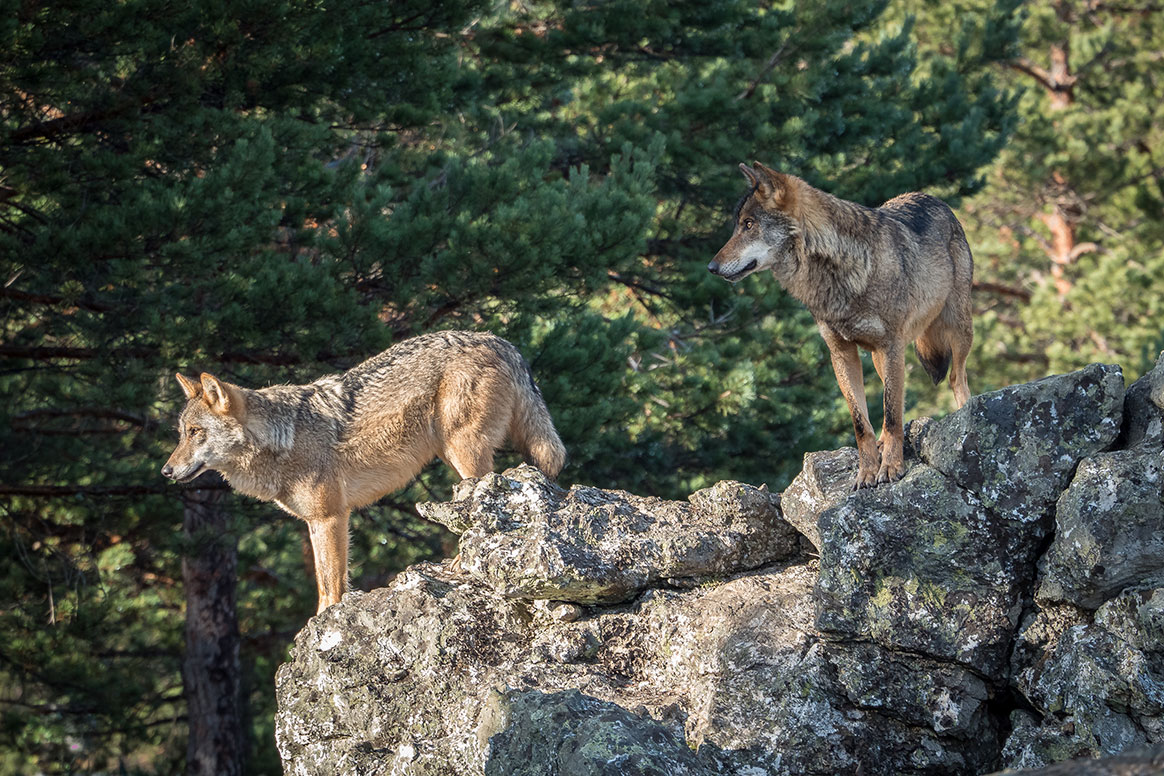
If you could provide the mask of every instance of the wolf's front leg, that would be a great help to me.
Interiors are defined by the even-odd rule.
[[[329,606],[339,602],[348,585],[349,512],[317,519],[307,519],[315,566],[315,572],[318,594],[317,615]]]
[[[828,332],[822,325],[821,329],[829,349],[832,363],[838,384],[849,407],[852,418],[859,459],[859,467],[854,489],[872,487],[876,484],[880,458],[871,423],[868,416],[860,357],[856,344],[844,340]]]
[[[895,481],[901,478],[905,470],[903,453],[904,373],[904,343],[894,343],[883,352],[879,358],[875,357],[875,364],[880,361],[879,371],[884,383],[883,405],[884,409],[883,429],[880,437],[881,461],[877,476],[877,484]]]

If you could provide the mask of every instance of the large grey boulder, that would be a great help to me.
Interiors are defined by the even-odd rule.
[[[1051,527],[1050,511],[1082,459],[1110,446],[1119,434],[1124,394],[1120,369],[1096,364],[1081,371],[974,397],[959,411],[937,420],[909,424],[906,475],[900,482],[852,493],[856,462],[854,450],[807,454],[804,469],[782,495],[783,514],[821,550],[821,575],[817,586],[820,629],[838,637],[872,639],[887,647],[957,661],[999,681],[1005,676],[1010,648],[1035,571],[1035,557]]]
[[[962,409],[929,423],[920,433],[921,458],[961,486],[977,495],[984,507],[1010,520],[1044,523],[1049,510],[1069,482],[1079,460],[1109,448],[1121,430],[1124,390],[1122,372],[1118,366],[1093,364],[1084,369],[972,397]]]
[[[813,632],[812,567],[804,564],[752,572],[685,590],[651,590],[630,606],[599,608],[569,622],[553,618],[548,609],[507,598],[443,566],[419,565],[405,572],[388,588],[367,594],[352,593],[317,617],[297,637],[291,661],[279,670],[278,744],[288,774],[606,774],[613,762],[627,773],[812,774],[969,774],[982,771],[997,750],[996,729],[987,711],[988,688],[972,671],[863,644],[830,643]]]
[[[525,466],[459,484],[452,502],[418,504],[421,515],[462,533],[459,546],[461,565],[470,575],[508,597],[590,603],[627,601],[639,592],[670,579],[714,576],[790,558],[800,552],[800,536],[781,516],[778,498],[763,488],[727,481],[692,494],[684,503],[577,485],[565,492],[532,466]]]
[[[460,484],[451,503],[419,505],[422,512],[461,533],[461,567],[418,563],[381,590],[350,594],[307,624],[278,675],[277,742],[288,774],[583,776],[608,773],[761,776],[845,774],[982,774],[1001,767],[1043,767],[1072,758],[1119,757],[1062,764],[1063,774],[1141,774],[1157,753],[1123,756],[1132,749],[1164,744],[1164,588],[1155,549],[1162,448],[1155,435],[1164,367],[1123,391],[1118,368],[1094,365],[1078,372],[978,397],[945,419],[912,422],[907,433],[907,474],[900,482],[852,493],[856,454],[846,450],[806,455],[805,470],[783,494],[728,481],[676,502],[587,487],[562,490],[528,466]]]
[[[465,584],[439,566],[420,564],[400,574],[389,588],[346,594],[342,602],[313,618],[295,639],[291,660],[280,668],[275,679],[280,708],[276,720],[276,738],[286,774],[392,774],[405,773],[460,774],[480,771],[482,742],[476,734],[477,726],[490,722],[480,714],[492,686],[474,683],[466,671],[471,661],[505,666],[503,655],[529,648],[529,636],[509,644],[498,639],[526,633],[527,610],[512,601],[485,594],[478,586]]]
[[[913,465],[901,481],[857,493],[822,514],[819,521],[821,544],[821,570],[816,588],[819,602],[818,626],[825,632],[849,639],[871,639],[888,648],[906,650],[966,665],[996,680],[1004,676],[1011,642],[1022,611],[1022,595],[1034,572],[1034,560],[1040,537],[1029,523],[1008,519],[986,509],[975,493],[961,488],[928,465]]]
[[[1164,351],[1159,356],[1155,367],[1127,388],[1125,401],[1123,423],[1120,438],[1120,447],[1130,448],[1139,445],[1147,445],[1160,449],[1164,444]]]
[[[1064,602],[1093,609],[1131,585],[1164,585],[1164,450],[1141,445],[1134,448],[1096,455],[1081,462],[1074,479],[1057,502],[1054,539],[1044,559],[1041,581],[1036,595],[1044,602]]]
[[[1131,589],[1105,604],[1095,615],[1093,622],[1070,626],[1028,665],[1019,667],[1014,684],[1030,701],[1041,718],[1028,713],[1019,716],[1004,749],[1003,761],[1011,767],[1043,766],[1070,757],[1112,755],[1135,748],[1164,743],[1164,642],[1159,638],[1164,627],[1164,589]]]
[[[716,586],[688,592],[654,591],[645,596],[627,623],[642,631],[633,651],[655,655],[648,668],[658,686],[680,689],[688,742],[721,763],[723,773],[788,774],[835,774],[863,770],[865,774],[974,773],[991,757],[995,728],[987,713],[987,689],[980,678],[958,666],[923,660],[921,670],[913,655],[899,654],[873,644],[832,642],[814,630],[813,566],[795,566],[779,571],[750,573]]]

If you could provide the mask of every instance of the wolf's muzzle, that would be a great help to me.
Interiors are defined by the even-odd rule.
[[[745,267],[733,273],[727,274],[723,273],[721,265],[717,262],[713,260],[708,266],[709,271],[731,282],[737,281],[757,268],[757,260],[750,261]]]
[[[191,481],[205,471],[205,466],[200,464],[194,469],[187,472],[176,472],[168,462],[162,468],[161,473],[167,478],[183,483]]]

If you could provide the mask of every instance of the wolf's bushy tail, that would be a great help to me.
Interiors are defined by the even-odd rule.
[[[943,343],[937,345],[924,336],[915,341],[915,348],[919,360],[935,385],[941,382],[946,376],[952,357],[952,350]]]
[[[567,456],[566,450],[556,431],[543,397],[534,380],[527,364],[523,363],[524,375],[518,394],[518,402],[511,430],[511,439],[526,459],[551,478],[556,477],[565,465]]]

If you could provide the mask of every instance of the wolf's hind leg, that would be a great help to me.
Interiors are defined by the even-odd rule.
[[[481,477],[493,471],[494,465],[494,452],[499,443],[495,444],[485,435],[481,434],[474,428],[460,431],[447,441],[441,457],[464,479]]]
[[[480,477],[493,471],[495,451],[503,445],[514,411],[514,396],[507,376],[495,370],[484,370],[469,375],[472,379],[450,380],[447,387],[442,386],[443,396],[439,399],[440,457],[464,479]]]
[[[957,408],[964,406],[971,396],[967,381],[966,362],[973,343],[973,307],[971,298],[973,263],[969,247],[963,235],[961,240],[951,243],[951,254],[955,260],[956,274],[954,288],[941,314],[947,323],[948,331],[947,337],[952,349],[952,360],[950,382]]]
[[[972,327],[968,326],[963,330],[953,333],[952,361],[950,375],[950,385],[955,398],[956,409],[965,405],[971,395],[968,385],[966,366],[966,362],[973,340]]]
[[[936,386],[949,371],[949,384],[954,395],[956,408],[961,408],[970,398],[966,370],[966,361],[973,342],[972,312],[968,293],[951,295],[939,314],[915,343],[919,358]]]

